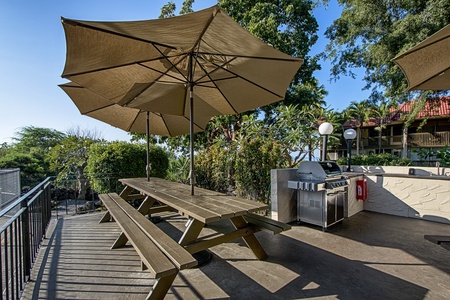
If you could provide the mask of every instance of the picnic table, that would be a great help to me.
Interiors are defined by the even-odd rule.
[[[107,210],[99,222],[116,221],[122,231],[111,247],[113,249],[121,247],[130,242],[140,256],[142,269],[148,269],[156,280],[153,285],[146,299],[163,299],[167,293],[179,271],[202,264],[198,254],[208,253],[208,248],[237,239],[242,238],[258,259],[267,259],[267,254],[257,239],[255,233],[261,230],[269,230],[275,234],[290,229],[290,225],[276,221],[254,212],[264,211],[268,208],[266,204],[199,188],[196,188],[196,194],[192,196],[190,186],[157,178],[131,178],[118,180],[125,186],[120,195],[115,193],[101,194],[99,197]],[[188,219],[183,235],[178,242],[174,240],[144,216],[165,211],[175,211]],[[201,236],[202,230],[207,224],[211,224],[228,219],[234,227],[227,232]],[[136,209],[126,201],[143,198],[141,205]]]
[[[192,254],[205,250],[219,244],[242,238],[258,259],[262,260],[267,258],[267,254],[254,234],[261,230],[271,230],[274,234],[290,229],[291,226],[254,213],[266,210],[268,206],[263,203],[199,188],[195,188],[195,195],[191,195],[189,185],[152,177],[149,181],[145,178],[138,178],[118,179],[125,187],[120,195],[124,200],[134,199],[141,196],[144,200],[138,210],[143,214],[150,214],[163,211],[176,211],[188,219],[185,229],[178,243]],[[229,219],[235,228],[229,232],[200,238],[200,234],[205,225]]]

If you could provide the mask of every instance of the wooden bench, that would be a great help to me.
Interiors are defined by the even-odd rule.
[[[143,215],[129,204],[125,200],[115,193],[103,194],[98,196],[108,210],[107,215],[116,222],[123,232],[114,243],[112,249],[122,246],[129,241],[141,258],[142,265],[142,269],[148,268],[150,272],[154,277],[156,281],[146,299],[163,299],[167,293],[180,270],[193,267],[197,265],[196,259],[188,252]],[[105,221],[105,216],[101,219]]]
[[[273,232],[273,234],[277,234],[287,230],[291,229],[291,225],[274,220],[267,217],[252,213],[250,213],[246,215],[245,214],[244,218],[247,222],[259,228],[259,229]]]

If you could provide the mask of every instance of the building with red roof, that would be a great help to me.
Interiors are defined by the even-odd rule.
[[[435,150],[450,146],[450,96],[436,98],[431,98],[421,105],[419,101],[413,100],[391,109],[392,113],[382,120],[378,118],[372,118],[366,123],[362,124],[361,129],[360,154],[390,153],[404,157],[412,158],[414,165],[436,165],[436,159],[430,156],[425,160],[417,154],[417,150]],[[346,156],[346,142],[342,140],[342,144],[337,150],[339,156]],[[357,124],[355,120],[351,120],[344,124],[344,128],[352,128],[357,129]],[[379,129],[381,123],[383,126],[380,139]],[[352,155],[356,154],[355,146],[353,146]],[[408,120],[410,125],[406,127]],[[417,114],[413,117],[416,110]]]

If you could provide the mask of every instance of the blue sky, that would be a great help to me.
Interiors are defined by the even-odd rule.
[[[64,132],[71,128],[80,128],[86,130],[94,130],[100,133],[102,137],[108,140],[129,140],[126,132],[86,116],[82,116],[70,99],[57,85],[67,82],[61,76],[65,61],[65,39],[60,17],[89,20],[124,20],[153,19],[159,16],[161,7],[169,0],[79,0],[75,1],[53,0],[34,1],[29,0],[0,1],[0,135],[0,142],[12,143],[11,138],[20,128],[31,125],[37,127],[51,128]],[[329,62],[322,62],[322,70],[315,73],[321,84],[325,85],[329,93],[325,100],[333,108],[341,110],[354,100],[363,100],[369,93],[361,90],[364,85],[361,71],[357,79],[343,78],[336,82],[329,82]],[[319,41],[313,48],[314,53],[322,51],[328,41],[323,36],[323,32],[340,13],[340,7],[332,0],[326,10],[322,7],[314,12],[319,24]],[[193,9],[198,10],[212,6],[217,2],[213,0],[196,0]],[[181,5],[182,1],[174,1],[177,5],[177,13]]]

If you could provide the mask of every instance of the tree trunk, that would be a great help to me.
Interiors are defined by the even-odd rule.
[[[81,165],[83,166],[78,166],[77,169],[77,178],[79,186],[79,193],[77,199],[84,199],[86,198],[87,188],[86,179],[84,175],[84,169],[86,164]]]
[[[361,130],[359,126],[357,129],[357,136],[356,151],[356,155],[357,155],[361,154],[359,152],[359,147],[361,139]]]
[[[405,125],[403,129],[402,142],[402,147],[401,158],[407,158],[408,142],[407,143],[408,133],[408,127],[406,126]]]

